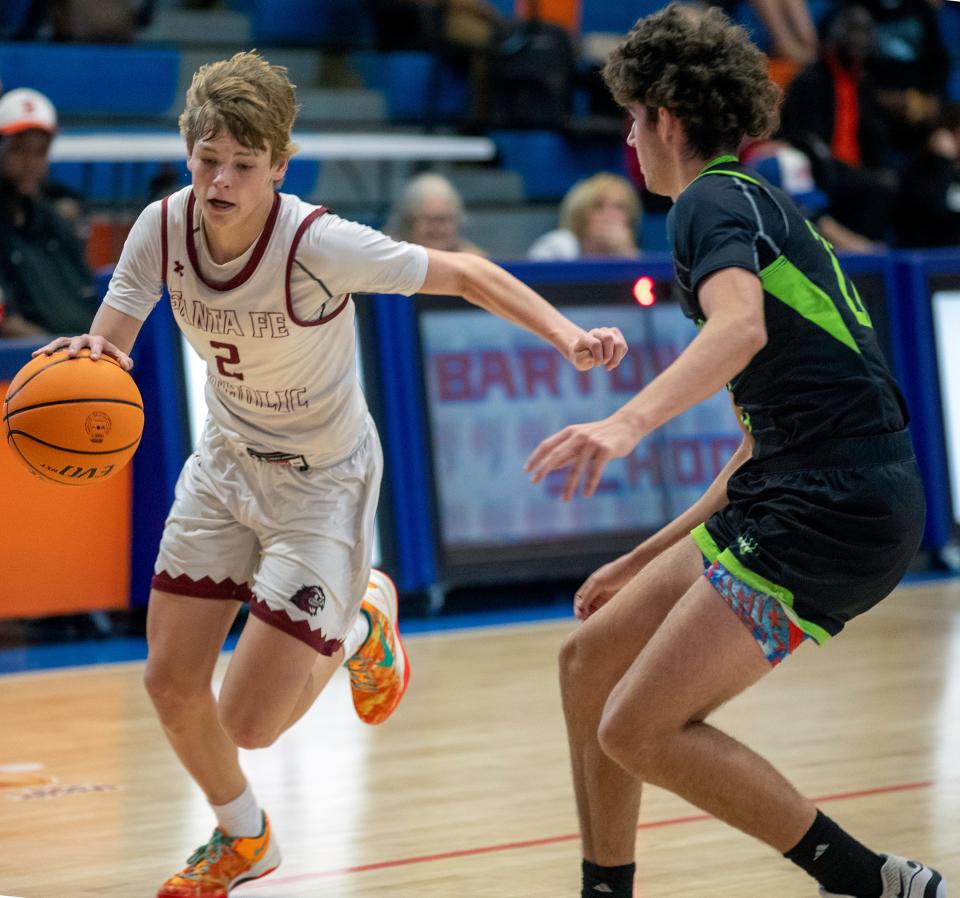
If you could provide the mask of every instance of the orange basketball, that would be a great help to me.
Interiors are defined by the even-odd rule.
[[[70,485],[85,485],[104,480],[121,470],[134,454],[141,438],[144,417],[141,394],[132,378],[114,358],[104,356],[94,362],[85,348],[72,359],[65,350],[33,359],[19,371],[10,384],[3,406],[3,421],[8,442],[33,473],[55,482]]]

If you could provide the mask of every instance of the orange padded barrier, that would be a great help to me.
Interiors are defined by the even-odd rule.
[[[33,617],[128,607],[130,579],[132,484],[130,467],[103,483],[80,487],[57,486],[29,473],[4,438],[0,442],[0,618]],[[0,396],[6,395],[7,383],[0,381]]]
[[[103,266],[113,264],[118,260],[125,240],[133,224],[128,219],[116,220],[111,218],[93,217],[90,222],[87,246],[87,262],[94,270]]]

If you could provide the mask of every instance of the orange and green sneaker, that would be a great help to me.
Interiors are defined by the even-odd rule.
[[[364,644],[346,663],[350,677],[353,701],[356,712],[363,722],[374,725],[384,722],[398,706],[408,685],[410,673],[408,659],[401,640],[397,624],[398,610],[398,597],[396,588],[388,576],[373,568],[370,575],[368,590],[362,603],[360,613],[366,616],[370,624],[370,633]]]
[[[166,881],[157,893],[157,898],[227,898],[231,890],[239,884],[262,877],[276,869],[281,859],[280,852],[272,833],[269,820],[264,812],[262,833],[256,837],[231,837],[216,827],[210,840],[190,856],[184,869]]]

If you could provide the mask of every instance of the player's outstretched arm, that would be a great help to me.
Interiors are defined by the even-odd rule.
[[[580,371],[602,365],[609,369],[616,368],[627,351],[626,343],[618,328],[596,328],[588,332],[573,323],[532,289],[492,262],[477,256],[428,249],[428,270],[421,291],[428,294],[463,296],[468,301],[541,337],[552,345]]]
[[[766,343],[762,285],[756,275],[738,267],[715,272],[702,282],[698,295],[707,320],[699,334],[674,362],[630,401],[606,419],[596,422],[569,426],[541,443],[529,457],[526,468],[535,484],[554,470],[570,468],[563,494],[565,500],[573,498],[582,479],[584,496],[592,495],[599,483],[603,468],[611,459],[626,456],[642,438],[663,424],[717,392],[747,365]]]
[[[91,325],[89,333],[72,337],[59,337],[33,352],[33,356],[47,354],[66,349],[70,356],[75,356],[81,349],[88,348],[92,359],[98,359],[105,353],[117,359],[125,370],[129,371],[134,365],[128,354],[132,348],[143,322],[102,303]]]
[[[727,483],[731,475],[751,457],[754,443],[753,437],[745,433],[741,444],[698,501],[632,550],[597,569],[577,590],[574,597],[574,613],[578,619],[584,620],[614,597],[626,584],[650,562],[689,533],[727,503]]]

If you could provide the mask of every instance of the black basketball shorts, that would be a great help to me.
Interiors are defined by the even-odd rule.
[[[924,491],[907,430],[891,434],[827,441],[804,451],[747,462],[730,477],[727,488],[729,503],[691,533],[708,562],[720,564],[736,580],[779,601],[793,625],[821,644],[841,630],[847,621],[864,612],[888,595],[902,578],[921,543],[925,517]]]

